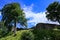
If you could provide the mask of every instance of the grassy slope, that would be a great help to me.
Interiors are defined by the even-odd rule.
[[[14,38],[13,34],[9,36],[1,38],[0,39],[1,40],[19,40],[21,33],[24,31],[28,31],[30,30],[25,30],[21,31],[23,30],[19,31],[17,31],[17,34]]]
[[[17,31],[17,35],[14,37],[13,33],[12,35],[1,38],[0,39],[1,40],[20,40],[21,35],[23,31],[32,31],[30,30],[19,30],[21,31]],[[38,40],[42,39],[41,38],[41,36],[45,36],[43,34],[52,36],[51,35],[51,34],[49,30],[34,30],[34,32],[32,33],[36,34],[36,35],[38,38]],[[57,38],[60,39],[60,30],[55,30],[54,32],[52,31],[54,34],[53,36]],[[37,40],[37,38],[35,39]],[[44,32],[43,33],[43,31],[44,31]],[[54,36],[54,35],[55,35],[56,36]]]

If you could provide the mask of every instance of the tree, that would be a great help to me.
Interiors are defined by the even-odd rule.
[[[6,32],[7,34],[7,29],[4,25],[4,22],[0,22],[0,38],[4,36],[5,36]]]
[[[47,19],[52,21],[60,23],[60,3],[58,2],[54,2],[50,4],[46,9],[47,10],[46,15]]]
[[[21,8],[19,4],[20,3],[9,3],[11,4],[7,4],[2,8],[1,13],[2,11],[2,21],[4,21],[6,27],[7,26],[14,24],[14,32],[16,35],[16,24],[19,23],[21,24],[19,25],[26,26],[27,26],[27,19],[25,18],[25,14]]]

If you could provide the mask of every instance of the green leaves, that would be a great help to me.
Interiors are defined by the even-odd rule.
[[[60,3],[58,2],[53,2],[55,3],[51,3],[46,9],[47,11],[46,15],[47,19],[51,20],[52,21],[56,21],[60,23]]]
[[[14,22],[18,22],[22,25],[25,25],[27,22],[25,16],[25,14],[21,8],[19,3],[9,3],[11,4],[7,4],[3,7],[1,13],[2,11],[2,21],[4,21],[7,25],[11,23],[11,22],[16,23]]]

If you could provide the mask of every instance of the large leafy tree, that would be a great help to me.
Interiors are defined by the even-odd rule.
[[[54,2],[50,4],[46,9],[47,10],[46,15],[47,19],[52,21],[60,23],[60,3],[58,2]]]
[[[19,23],[21,24],[19,25],[26,26],[27,26],[27,21],[25,17],[25,14],[21,8],[19,4],[20,3],[9,3],[11,4],[7,4],[2,8],[1,13],[2,11],[2,21],[4,21],[5,25],[6,26],[14,24],[14,32],[16,35],[16,24]]]

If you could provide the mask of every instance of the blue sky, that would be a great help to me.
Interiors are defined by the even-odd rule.
[[[46,23],[53,23],[54,25],[55,22],[48,21],[45,16],[46,16],[45,12],[47,7],[48,7],[49,4],[55,1],[60,1],[58,0],[0,0],[0,9],[2,9],[4,5],[9,3],[16,2],[20,3],[21,7],[24,11],[26,15],[26,19],[27,17],[29,19],[28,23],[28,27],[31,27],[36,25],[36,24],[41,22]],[[0,20],[2,18],[0,14]],[[56,24],[58,24],[57,21]],[[38,17],[39,17],[39,18],[38,19]]]
[[[23,8],[24,5],[29,6],[32,4],[34,4],[34,6],[32,10],[34,12],[36,12],[45,11],[46,7],[51,3],[55,1],[60,1],[58,0],[0,0],[0,10],[5,4],[9,3],[16,2],[20,3]]]

